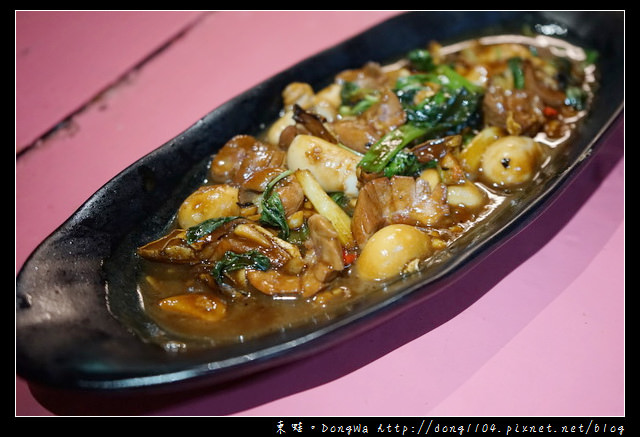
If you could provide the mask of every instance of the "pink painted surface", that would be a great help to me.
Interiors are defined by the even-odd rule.
[[[16,416],[79,415],[235,415],[239,416],[386,415],[416,416],[513,415],[624,415],[624,124],[620,124],[605,146],[572,186],[537,220],[441,294],[370,331],[319,354],[226,386],[171,395],[108,397],[59,392],[32,387],[16,376]],[[108,32],[97,42],[91,29],[70,36],[53,26],[30,27],[30,20],[16,19],[16,61],[34,41],[45,41],[52,47],[63,43],[75,49],[65,57],[52,57],[29,50],[29,63],[17,61],[17,102],[28,101],[32,111],[16,108],[17,125],[25,128],[17,137],[16,150],[20,150],[20,138],[37,138],[87,101],[176,34],[177,30],[187,26],[186,32],[74,118],[71,127],[20,155],[16,162],[16,273],[36,246],[110,178],[142,156],[180,133],[211,109],[271,75],[390,16],[396,12],[237,12],[146,15],[142,13],[123,13],[117,19],[104,12],[92,17],[95,28],[102,19],[118,32]],[[72,77],[89,85],[82,92],[34,92]],[[82,59],[99,51],[101,65],[88,68]],[[139,47],[124,51],[123,41]],[[49,73],[36,76],[32,69]]]
[[[82,11],[58,12],[36,11],[16,12],[16,151],[22,150],[66,117],[78,110],[100,91],[108,87],[123,74],[194,22],[202,14],[197,12],[144,12],[110,11],[104,12]]]

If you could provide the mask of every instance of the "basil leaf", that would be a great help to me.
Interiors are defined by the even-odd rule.
[[[289,238],[290,230],[286,217],[282,202],[277,192],[274,192],[267,197],[263,199],[260,221],[263,223],[280,229],[280,236],[285,240]]]
[[[265,255],[255,250],[254,250],[243,253],[237,253],[230,251],[225,252],[223,256],[214,266],[211,272],[215,280],[220,284],[223,280],[223,275],[227,272],[248,268],[264,271],[269,269],[271,265],[269,258]]]
[[[278,193],[274,191],[275,185],[281,180],[293,173],[293,170],[287,170],[276,176],[267,186],[263,194],[263,198],[261,204],[261,212],[260,221],[263,223],[280,229],[280,236],[285,240],[289,238],[290,232],[282,202]]]
[[[299,228],[292,230],[288,239],[288,242],[299,246],[304,244],[304,242],[308,239],[309,235],[309,230],[306,219]]]
[[[187,243],[191,244],[195,242],[219,228],[221,226],[227,223],[236,219],[241,218],[238,216],[231,216],[227,217],[222,217],[209,219],[204,221],[197,225],[191,227],[187,229],[186,233],[186,237]]]

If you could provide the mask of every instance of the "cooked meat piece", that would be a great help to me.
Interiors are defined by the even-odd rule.
[[[345,70],[336,76],[337,82],[353,82],[361,88],[373,89],[377,89],[388,84],[388,77],[384,72],[380,64],[373,62],[367,62],[362,68],[358,69]]]
[[[300,272],[302,268],[302,257],[297,247],[275,236],[269,231],[261,226],[254,223],[246,223],[237,226],[233,232],[220,239],[217,243],[215,251],[212,256],[212,260],[218,260],[222,258],[226,252],[245,253],[252,251],[257,251],[268,257],[272,268],[277,269],[282,269],[292,274],[296,274]]]
[[[280,174],[285,170],[280,167],[274,167],[272,168],[266,168],[258,170],[254,172],[243,182],[242,186],[244,190],[248,190],[256,192],[263,192],[267,187],[270,181]]]
[[[361,114],[360,118],[364,120],[380,134],[384,134],[402,125],[406,122],[406,113],[397,95],[391,89],[384,87],[381,92],[379,101],[370,108]]]
[[[255,202],[258,198],[259,194],[263,192],[271,181],[285,170],[284,168],[267,168],[254,172],[242,185],[242,189],[240,199],[241,203]],[[279,195],[285,211],[285,215],[288,216],[300,209],[304,201],[304,194],[301,186],[295,177],[290,175],[277,182],[275,190]]]
[[[285,213],[287,217],[299,210],[300,210],[304,202],[304,193],[302,187],[296,178],[292,175],[280,181],[275,188],[282,202]]]
[[[354,119],[335,120],[329,126],[335,136],[337,141],[353,150],[365,154],[369,146],[379,140],[380,134],[370,125],[360,120]]]
[[[249,135],[237,135],[227,142],[212,159],[210,170],[210,175],[212,182],[217,183],[227,181],[238,186],[240,186],[256,172],[267,168],[282,167],[285,161],[285,151],[281,149],[277,146],[264,143]]]
[[[352,232],[358,244],[361,249],[372,234],[384,226],[391,224],[407,224],[417,226],[435,226],[450,212],[446,199],[446,186],[442,184],[432,191],[427,181],[406,176],[395,176],[390,179],[385,177],[376,178],[366,183],[360,190],[352,220]]]
[[[342,247],[338,239],[338,235],[329,220],[318,214],[313,214],[308,220],[310,239],[306,242],[305,267],[301,275],[294,275],[289,272],[278,269],[270,269],[266,271],[247,271],[247,278],[250,284],[262,293],[269,295],[295,294],[305,297],[310,297],[325,288],[330,280],[334,278],[336,274],[344,269],[342,257]]]
[[[505,89],[492,83],[488,88],[483,100],[483,108],[486,124],[500,127],[506,130],[513,135],[525,135],[534,136],[542,127],[545,121],[543,113],[544,104],[538,95],[532,93],[524,89],[518,90]]]
[[[434,160],[438,160],[442,158],[453,149],[458,148],[462,143],[462,135],[452,135],[440,138],[430,139],[412,147],[410,150],[417,158],[419,162],[425,163]]]
[[[235,226],[247,222],[243,219],[237,219],[222,225],[211,233],[194,242],[188,242],[187,234],[187,230],[178,228],[163,236],[138,248],[137,252],[139,256],[149,260],[174,264],[196,264],[210,260],[215,252],[217,245],[217,241],[223,238],[233,230]]]
[[[526,59],[523,63],[524,80],[525,88],[531,93],[538,96],[545,104],[556,108],[563,105],[566,97],[565,93],[557,89],[552,88],[552,86],[544,83],[543,81],[539,79],[535,69],[531,62]]]

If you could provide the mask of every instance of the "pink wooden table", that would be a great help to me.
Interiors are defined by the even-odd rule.
[[[31,388],[17,376],[15,416],[89,415],[386,416],[620,416],[625,414],[624,319],[624,125],[619,123],[604,147],[565,194],[530,226],[435,299],[341,345],[311,357],[226,386],[168,396],[154,396],[131,400],[99,396],[83,397],[81,403],[72,395]],[[395,14],[391,11],[363,12],[16,12],[16,274],[32,250],[99,188],[128,165],[189,127],[194,121],[228,99],[302,59]],[[46,136],[64,120],[64,127]]]

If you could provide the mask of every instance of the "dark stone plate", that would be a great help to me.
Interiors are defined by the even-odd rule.
[[[16,374],[36,384],[62,389],[119,390],[133,388],[173,387],[174,383],[215,384],[310,355],[352,337],[439,293],[531,222],[566,188],[605,140],[609,129],[624,116],[624,15],[620,12],[417,12],[397,16],[337,46],[312,57],[275,76],[209,113],[183,133],[123,171],[94,194],[81,208],[35,250],[16,277]],[[396,282],[352,306],[349,311],[328,321],[311,324],[242,344],[174,354],[159,348],[157,340],[165,335],[142,311],[135,289],[136,266],[132,249],[158,236],[181,202],[202,180],[208,158],[232,136],[239,133],[258,134],[259,127],[275,120],[281,107],[280,92],[290,81],[305,81],[317,88],[326,85],[337,71],[360,66],[370,60],[389,61],[433,40],[445,43],[494,34],[520,33],[524,27],[539,29],[548,24],[567,32],[561,37],[575,45],[600,51],[598,68],[603,79],[591,114],[581,127],[577,138],[543,178],[506,212],[456,245],[442,262],[432,268]]]

